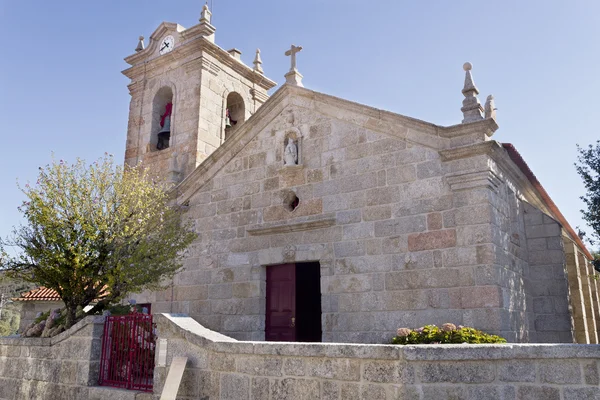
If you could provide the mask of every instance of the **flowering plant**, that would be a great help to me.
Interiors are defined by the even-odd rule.
[[[496,335],[491,335],[476,329],[459,325],[457,326],[451,323],[444,323],[441,328],[434,325],[428,325],[416,329],[400,328],[397,331],[397,336],[392,338],[392,344],[398,344],[402,345],[413,344],[442,344],[453,343],[457,344],[462,343],[506,343],[506,339]]]

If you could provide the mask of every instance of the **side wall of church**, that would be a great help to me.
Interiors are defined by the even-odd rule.
[[[560,343],[573,343],[573,331],[571,315],[569,308],[569,295],[566,265],[565,250],[563,246],[562,229],[561,224],[528,203],[524,203],[529,268],[526,270],[525,279],[527,291],[528,307],[531,311],[535,330],[533,338],[535,342]]]

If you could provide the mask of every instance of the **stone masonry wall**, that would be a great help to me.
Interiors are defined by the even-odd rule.
[[[227,65],[223,61],[206,50],[198,49],[176,57],[172,55],[162,57],[150,56],[147,67],[136,72],[129,87],[131,96],[125,158],[125,164],[133,165],[141,161],[166,180],[176,182],[188,175],[207,157],[221,145],[224,139],[226,97],[229,92],[238,92],[244,100],[246,120],[252,115],[258,106],[268,98],[267,91]],[[173,107],[171,121],[170,147],[161,151],[156,150],[155,143],[151,144],[151,135],[156,135],[158,127],[157,122],[164,109],[155,109],[154,100],[158,92],[167,89],[173,93]],[[212,50],[229,61],[234,58],[222,50]],[[173,31],[177,47],[180,41],[179,34]]]
[[[60,302],[38,301],[21,301],[21,316],[19,328],[19,331],[31,324],[37,317],[38,313],[44,313],[51,310],[64,307],[64,303]]]
[[[588,345],[439,345],[405,346],[377,345],[277,343],[273,342],[239,342],[204,328],[187,316],[166,314],[156,317],[160,339],[166,339],[166,362],[155,369],[155,399],[158,400],[171,360],[177,356],[187,357],[188,361],[177,399],[263,400],[267,399],[288,400],[427,400],[431,399],[506,400],[586,400],[600,397],[599,372],[600,347]]]
[[[128,130],[125,157],[126,164],[133,165],[140,161],[167,179],[171,157],[175,151],[178,156],[178,167],[182,173],[189,174],[196,166],[197,136],[200,96],[200,75],[199,68],[193,63],[194,57],[177,60],[168,65],[149,70],[146,75],[140,77],[130,88],[131,99],[130,104]],[[150,144],[153,124],[152,120],[165,110],[154,110],[153,101],[156,95],[162,88],[170,88],[173,93],[173,108],[171,120],[171,133],[170,148],[158,151]]]
[[[90,395],[90,387],[97,383],[101,350],[101,339],[104,317],[88,317],[73,326],[71,329],[52,338],[0,338],[0,400],[70,399],[74,400],[101,399]]]
[[[488,238],[477,240],[478,225],[486,222],[488,204],[474,204],[473,198],[462,193],[454,194],[444,178],[445,167],[436,148],[438,138],[427,131],[434,127],[423,124],[409,128],[400,124],[389,128],[399,135],[417,135],[424,145],[358,126],[336,110],[339,120],[300,106],[288,106],[190,199],[187,216],[194,220],[200,236],[189,250],[183,271],[175,278],[174,288],[143,300],[153,302],[153,312],[185,312],[209,328],[242,339],[264,340],[266,266],[288,262],[319,261],[321,265],[321,297],[323,341],[385,343],[399,326],[417,327],[430,323],[468,324],[501,333],[505,330],[498,319],[487,325],[489,309],[499,307],[501,296],[496,284],[477,284],[485,278],[478,270],[478,265],[492,263],[494,254]],[[284,167],[282,159],[285,137],[295,134],[300,148],[299,166]],[[300,198],[298,209],[287,211],[285,202],[291,192]],[[306,224],[309,228],[296,231],[285,228],[295,224]],[[310,228],[310,223],[330,225]],[[486,202],[485,192],[478,200]]]
[[[563,238],[565,252],[568,277],[570,306],[572,313],[574,331],[574,335],[577,343],[599,343],[600,333],[600,300],[598,296],[600,292],[599,280],[595,279],[596,273],[592,264],[585,256],[574,242],[568,238]]]
[[[137,301],[153,303],[153,312],[184,312],[211,329],[242,340],[264,340],[265,320],[266,270],[270,265],[319,261],[321,268],[322,341],[330,342],[386,343],[398,327],[412,327],[449,322],[471,326],[504,336],[511,342],[538,341],[537,326],[543,331],[538,340],[568,340],[568,334],[547,333],[551,324],[534,323],[538,318],[534,305],[531,293],[538,281],[529,280],[529,251],[528,242],[524,195],[527,183],[497,142],[487,141],[479,126],[472,126],[463,133],[440,133],[439,127],[401,117],[384,119],[381,112],[354,104],[350,110],[338,100],[309,91],[283,87],[273,98],[293,90],[298,92],[264,106],[270,111],[257,120],[249,119],[215,154],[222,158],[211,159],[197,170],[209,175],[192,174],[200,182],[192,193],[189,178],[178,201],[190,205],[185,216],[193,221],[200,238],[189,248],[183,271],[176,276],[169,291],[139,295]],[[299,145],[299,163],[294,166],[283,166],[284,143],[291,136]],[[295,194],[299,199],[299,206],[291,212],[286,202]],[[541,310],[541,298],[535,304]]]
[[[532,321],[535,325],[535,341],[554,343],[564,342],[573,343],[573,331],[571,315],[569,308],[568,283],[567,279],[565,253],[563,246],[562,229],[559,223],[531,205],[525,203],[525,213],[528,261],[529,265],[525,275],[529,307],[533,311]]]

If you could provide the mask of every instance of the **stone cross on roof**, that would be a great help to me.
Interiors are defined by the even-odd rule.
[[[290,50],[286,51],[285,54],[287,56],[291,56],[291,67],[289,72],[285,76],[287,84],[303,87],[302,80],[302,75],[298,71],[296,67],[296,54],[302,50],[302,46],[296,46],[292,44]]]
[[[296,53],[300,52],[303,48],[300,46],[296,46],[292,44],[290,50],[286,51],[285,54],[287,56],[291,56],[291,66],[290,71],[292,71],[297,70],[296,65]]]

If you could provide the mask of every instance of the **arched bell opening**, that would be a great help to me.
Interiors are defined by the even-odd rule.
[[[173,108],[173,90],[169,87],[162,87],[156,94],[153,100],[152,122],[150,143],[153,150],[162,150],[167,148],[170,146],[172,130]]]
[[[238,92],[232,92],[228,94],[226,101],[225,118],[225,138],[226,140],[236,126],[240,126],[238,125],[245,121],[245,106],[244,101],[242,97]]]

